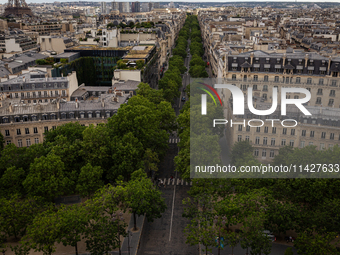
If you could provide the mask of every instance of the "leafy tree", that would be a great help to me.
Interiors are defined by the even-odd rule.
[[[137,60],[136,63],[136,68],[138,69],[142,69],[144,65],[144,60]]]
[[[11,143],[5,147],[1,153],[0,162],[0,176],[2,176],[7,169],[11,167],[21,168],[26,169],[28,169],[27,162],[24,162],[24,156],[27,149],[28,148],[24,147],[20,148]]]
[[[34,218],[33,222],[27,228],[27,232],[23,239],[24,245],[30,247],[36,251],[34,252],[43,252],[44,255],[50,255],[56,251],[55,243],[58,239],[60,233],[59,226],[59,220],[56,216],[55,212],[51,210],[47,210]]]
[[[204,66],[205,68],[206,64],[200,56],[196,55],[192,56],[190,63],[190,66],[196,66],[194,65]]]
[[[284,255],[294,255],[292,248],[293,247],[288,247],[285,251]]]
[[[144,156],[144,166],[145,172],[149,175],[150,172],[154,172],[158,171],[158,167],[157,165],[159,162],[158,156],[156,152],[154,152],[150,149],[146,149]]]
[[[8,197],[14,194],[23,195],[24,193],[24,189],[22,183],[25,180],[26,176],[25,172],[22,168],[16,169],[15,165],[12,167],[8,168],[0,179],[1,194],[4,196]]]
[[[244,159],[245,155],[249,154],[250,152],[252,155],[253,151],[253,148],[249,141],[239,141],[233,145],[231,153],[231,162],[234,166],[237,160],[239,160],[241,163]]]
[[[205,66],[197,65],[193,65],[195,66],[191,66],[189,70],[189,74],[190,74],[192,78],[199,78],[199,77],[203,78],[207,78],[209,77],[208,74],[205,69]]]
[[[298,254],[311,255],[321,255],[325,254],[334,255],[339,253],[336,249],[336,243],[333,243],[333,242],[337,235],[336,233],[332,232],[323,235],[317,234],[311,234],[316,231],[310,229],[306,231],[299,234],[295,242],[294,243],[294,247],[296,247]]]
[[[92,166],[89,162],[87,165],[81,168],[81,171],[78,179],[78,183],[76,187],[76,189],[79,193],[81,195],[84,197],[89,197],[98,189],[103,186],[102,176],[103,174],[103,170],[98,166]]]
[[[78,255],[78,242],[81,241],[86,229],[86,225],[88,224],[89,220],[88,214],[86,209],[84,206],[76,204],[71,206],[62,206],[56,214],[58,221],[58,225],[60,233],[58,236],[57,241],[63,243],[64,246],[71,245],[69,246],[75,247],[75,251],[76,255]]]
[[[25,234],[27,226],[32,223],[32,221],[38,212],[44,208],[43,204],[38,200],[34,198],[29,199],[27,198],[22,200],[18,194],[14,194],[8,198],[0,198],[0,227],[1,231],[5,236],[7,238],[13,236],[17,239]]]
[[[5,141],[3,136],[0,132],[0,155],[3,150],[4,148],[4,145]]]
[[[137,230],[136,223],[136,215],[140,216],[145,214],[148,221],[151,222],[156,218],[160,218],[162,213],[166,210],[166,205],[160,191],[156,189],[151,180],[148,178],[143,170],[138,170],[132,174],[131,179],[126,186],[125,200],[124,202],[126,207],[133,213],[134,221],[134,230]]]
[[[140,83],[136,92],[138,96],[139,95],[140,95],[146,98],[151,102],[157,104],[165,100],[163,96],[163,90],[160,90],[152,89],[149,84],[145,83]]]
[[[23,183],[23,185],[29,196],[40,196],[45,198],[51,202],[55,197],[60,196],[68,192],[73,184],[71,180],[65,176],[64,169],[65,171],[64,164],[59,156],[51,154],[35,159],[34,164],[31,164],[29,173],[27,177]]]
[[[118,59],[117,64],[118,69],[127,69],[127,64],[126,66],[127,62],[126,60],[119,60]]]
[[[55,142],[56,137],[61,135],[67,138],[67,139],[70,143],[74,143],[77,139],[82,140],[83,136],[82,135],[83,131],[87,128],[85,126],[81,126],[78,122],[72,123],[74,122],[71,122],[57,127],[55,130],[51,130],[45,133],[44,136],[44,144],[46,144],[49,142]]]
[[[68,59],[64,58],[62,58],[61,60],[60,58],[60,62],[64,64],[68,63]]]

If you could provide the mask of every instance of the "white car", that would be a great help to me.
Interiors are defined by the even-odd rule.
[[[276,241],[276,238],[271,231],[267,230],[264,230],[262,231],[263,235],[267,236],[269,240],[270,239],[272,242]]]

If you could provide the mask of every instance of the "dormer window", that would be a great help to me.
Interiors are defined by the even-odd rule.
[[[32,89],[35,89],[35,84],[32,84]]]
[[[281,62],[280,61],[279,57],[277,60],[277,63]]]
[[[46,83],[43,83],[43,88],[46,88]]]

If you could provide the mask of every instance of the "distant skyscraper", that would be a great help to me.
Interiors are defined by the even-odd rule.
[[[174,2],[170,2],[169,7],[171,8],[175,8]]]
[[[130,3],[128,2],[119,2],[119,12],[121,12],[125,13],[130,12]]]
[[[118,11],[119,9],[119,3],[114,1],[114,3],[113,1],[111,7],[112,11]]]
[[[148,8],[149,6],[148,11],[151,11],[153,8],[153,3],[151,2],[149,3],[148,4]]]
[[[140,12],[140,3],[138,2],[132,2],[131,7],[131,12]]]
[[[159,9],[160,7],[160,3],[159,2],[155,2],[154,4],[153,2],[153,8],[155,9]]]
[[[101,13],[104,13],[105,15],[106,11],[106,2],[101,2]]]

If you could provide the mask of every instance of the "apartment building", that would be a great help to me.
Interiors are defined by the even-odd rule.
[[[47,72],[39,70],[32,71],[28,71],[20,75],[13,78],[7,79],[2,79],[2,82],[0,82],[0,92],[4,94],[6,98],[19,100],[20,103],[25,104],[29,104],[33,103],[35,104],[52,102],[54,99],[60,98],[66,101],[69,101],[72,93],[78,88],[78,83],[76,75],[76,72],[73,72],[66,77],[48,77]]]
[[[5,139],[5,145],[12,143],[19,147],[27,146],[28,147],[34,144],[42,143],[44,138],[44,133],[49,130],[53,130],[58,126],[71,122],[78,122],[82,125],[87,126],[91,124],[107,123],[107,119],[114,115],[122,104],[126,103],[130,95],[123,93],[115,93],[107,95],[102,95],[99,99],[81,102],[77,101],[69,102],[64,101],[57,98],[51,102],[34,104],[22,104],[19,99],[11,99],[11,103],[5,100],[0,108],[0,130]]]

